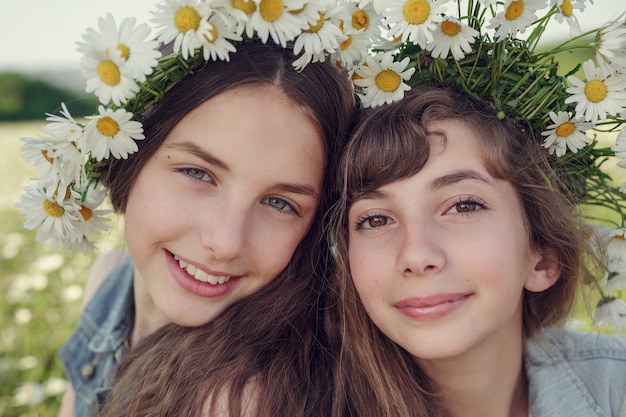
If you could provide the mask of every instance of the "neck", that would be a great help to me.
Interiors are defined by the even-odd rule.
[[[135,267],[133,288],[135,301],[135,316],[133,328],[129,340],[130,346],[133,347],[145,337],[169,322],[156,307],[149,293],[143,284],[143,280],[138,271]]]
[[[488,347],[480,346],[472,352],[465,353],[460,357],[440,359],[425,361],[420,359],[419,364],[430,377],[435,387],[443,393],[443,403],[449,415],[453,417],[498,417],[502,416],[517,417],[528,417],[528,384],[523,367],[523,339],[520,333],[519,339],[513,342],[494,344]]]

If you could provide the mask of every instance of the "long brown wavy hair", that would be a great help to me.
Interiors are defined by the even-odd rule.
[[[324,215],[338,195],[335,183],[337,160],[349,131],[355,111],[355,99],[348,78],[331,63],[311,63],[300,73],[291,66],[295,56],[288,49],[257,43],[239,45],[229,62],[210,62],[199,72],[183,80],[164,98],[145,113],[144,123],[146,139],[138,144],[143,147],[121,164],[112,160],[103,180],[111,190],[113,204],[118,211],[124,211],[132,181],[148,158],[160,145],[177,122],[194,107],[228,89],[243,86],[271,85],[279,88],[306,111],[319,128],[325,147],[325,171],[318,211],[308,232],[298,246],[286,269],[262,290],[235,303],[208,324],[195,328],[167,325],[148,336],[128,353],[120,365],[114,387],[101,414],[105,416],[198,416],[202,415],[255,416],[328,416],[330,408],[334,356],[330,352],[323,327],[322,314],[327,294],[327,281],[332,264],[324,235]]]
[[[328,318],[328,328],[342,351],[337,374],[335,416],[407,417],[441,415],[440,393],[435,393],[427,377],[419,368],[411,355],[383,334],[369,318],[359,298],[351,278],[348,257],[349,224],[347,218],[351,204],[361,195],[398,180],[410,177],[422,169],[430,155],[428,125],[436,120],[462,120],[482,141],[484,164],[492,176],[509,182],[517,192],[523,205],[524,219],[532,248],[550,247],[556,251],[562,270],[560,279],[550,288],[540,293],[525,292],[523,298],[523,328],[525,337],[531,337],[544,327],[557,324],[566,318],[572,307],[577,289],[587,276],[585,267],[589,247],[585,238],[588,232],[550,165],[546,151],[528,129],[507,119],[500,120],[490,104],[475,101],[465,94],[433,86],[423,86],[412,89],[402,101],[374,109],[367,114],[352,135],[340,165],[339,181],[343,191],[329,230],[338,267],[337,279],[332,282],[336,304]]]

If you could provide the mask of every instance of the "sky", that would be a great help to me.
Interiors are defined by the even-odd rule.
[[[139,22],[149,23],[151,16],[150,11],[155,9],[156,0],[0,0],[0,34],[2,41],[0,48],[0,71],[10,70],[23,71],[38,71],[72,69],[78,69],[79,55],[76,51],[76,42],[81,40],[81,36],[87,27],[97,28],[97,20],[108,12],[112,13],[118,24],[124,17],[135,16]],[[626,11],[626,0],[593,0],[594,4],[589,4],[583,15],[578,14],[582,29],[592,29]],[[548,34],[550,39],[566,39],[569,35],[569,29],[566,23],[559,24],[555,22],[549,27],[553,30]]]

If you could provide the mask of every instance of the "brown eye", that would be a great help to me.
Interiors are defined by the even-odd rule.
[[[479,209],[478,204],[470,202],[463,202],[465,203],[461,203],[457,204],[457,212],[460,213],[464,213],[471,212],[475,211]]]
[[[387,218],[383,216],[372,216],[367,219],[367,223],[369,227],[373,228],[383,226],[387,224]]]

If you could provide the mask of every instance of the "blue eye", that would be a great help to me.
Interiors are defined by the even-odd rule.
[[[204,171],[200,169],[194,168],[183,168],[181,171],[186,175],[196,180],[204,181],[208,181],[207,182],[212,180],[210,176]]]
[[[298,214],[294,207],[284,199],[276,197],[270,197],[263,200],[263,204],[264,203],[273,208],[281,212],[293,212]]]

